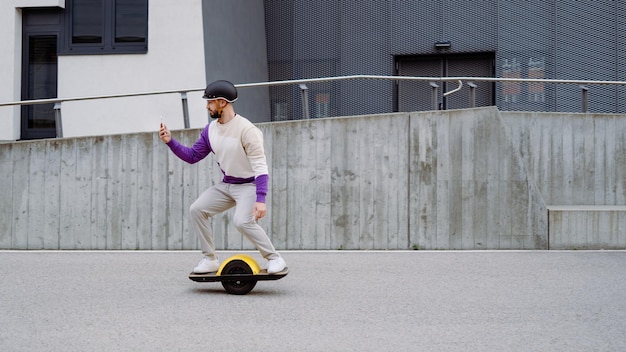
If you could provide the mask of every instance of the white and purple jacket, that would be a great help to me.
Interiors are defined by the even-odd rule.
[[[257,127],[244,117],[237,114],[233,119],[224,124],[213,121],[206,126],[201,133],[199,138],[192,147],[185,146],[173,139],[167,144],[174,154],[184,161],[193,164],[205,158],[209,153],[213,152],[217,163],[224,176],[222,182],[233,184],[255,183],[256,187],[256,201],[265,203],[268,187],[268,169],[264,150],[262,133]]]

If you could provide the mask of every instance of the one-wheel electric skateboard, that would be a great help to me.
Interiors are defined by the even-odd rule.
[[[237,254],[226,259],[221,265],[218,271],[202,274],[190,273],[189,278],[194,281],[199,282],[221,282],[225,290],[231,294],[244,295],[250,292],[255,286],[258,281],[277,280],[285,277],[288,273],[287,267],[281,272],[270,274],[265,270],[261,270],[259,265],[251,256],[244,254]]]

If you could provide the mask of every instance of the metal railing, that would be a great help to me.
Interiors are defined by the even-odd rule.
[[[302,107],[302,115],[306,120],[310,116],[309,112],[308,91],[307,83],[316,83],[347,80],[369,79],[397,81],[423,81],[428,82],[432,88],[431,93],[433,110],[438,110],[438,91],[440,87],[436,82],[457,82],[458,86],[454,89],[443,93],[444,97],[457,92],[462,89],[465,81],[469,89],[469,107],[475,107],[476,90],[477,86],[474,82],[502,82],[568,84],[578,85],[581,90],[581,112],[588,112],[589,85],[626,85],[626,81],[571,80],[557,79],[533,79],[511,78],[473,77],[423,77],[401,76],[365,75],[352,75],[345,76],[274,81],[239,84],[234,85],[238,88],[245,88],[287,85],[298,85],[301,91]],[[35,105],[44,104],[54,104],[57,139],[63,137],[61,105],[65,102],[82,101],[89,100],[144,96],[168,94],[180,94],[183,112],[184,128],[190,128],[187,93],[203,91],[205,88],[184,89],[144,92],[117,94],[79,97],[42,99],[0,103],[0,107],[9,106]]]

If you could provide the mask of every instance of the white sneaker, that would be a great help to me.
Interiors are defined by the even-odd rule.
[[[268,261],[267,271],[270,275],[271,274],[277,273],[283,271],[286,267],[287,265],[285,261],[282,257],[277,257],[279,258],[272,259]]]
[[[216,272],[219,270],[220,264],[218,260],[216,259],[212,260],[205,256],[193,270],[193,273],[200,274],[202,274],[212,272]]]

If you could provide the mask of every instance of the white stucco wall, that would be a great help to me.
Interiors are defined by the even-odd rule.
[[[67,55],[59,57],[59,70],[58,97],[78,97],[169,90],[204,88],[205,78],[201,0],[150,0],[149,5],[148,54],[118,55]],[[157,130],[161,116],[171,129],[180,129],[184,126],[180,94],[122,98],[62,103],[64,137],[138,132]],[[198,92],[188,96],[191,127],[203,127],[208,120],[202,93]]]
[[[144,54],[126,55],[60,55],[58,62],[58,98],[64,98],[169,90],[179,90],[204,88],[206,84],[202,15],[202,0],[149,0],[148,52]],[[69,102],[62,103],[63,137],[99,135],[139,132],[157,130],[161,115],[171,129],[180,129],[184,126],[180,94],[141,97]],[[19,101],[21,97],[21,7],[37,7],[64,6],[66,0],[17,0],[0,2],[0,102],[10,102]],[[16,107],[0,107],[0,142],[20,139],[20,109]],[[203,127],[208,120],[201,91],[188,94],[191,127]]]
[[[0,51],[0,102],[12,102],[20,100],[20,80],[21,64],[20,60],[21,36],[21,14],[11,2],[4,1],[0,1],[0,45],[2,48]],[[14,140],[18,138],[20,129],[19,111],[19,107],[0,107],[0,141],[5,140]]]

